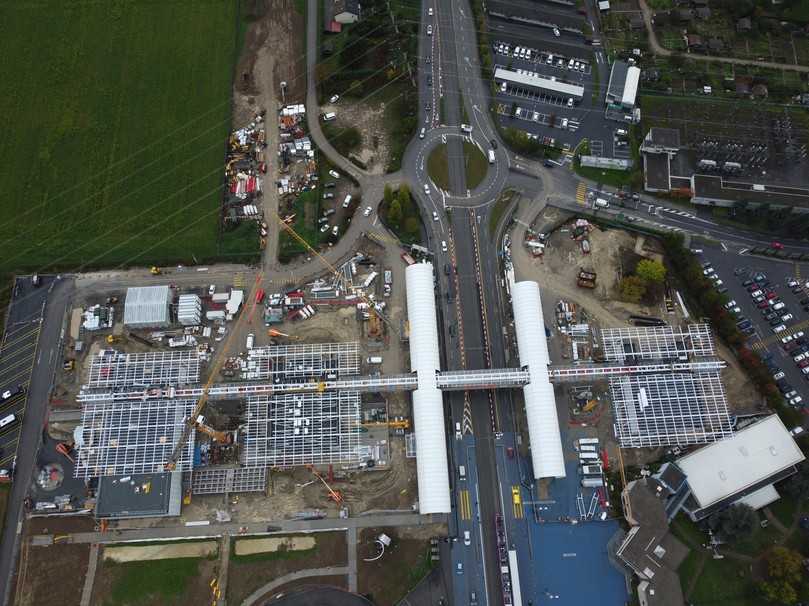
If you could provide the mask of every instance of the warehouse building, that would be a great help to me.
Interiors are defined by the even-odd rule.
[[[573,98],[577,103],[582,100],[584,93],[584,88],[578,85],[540,76],[535,76],[502,68],[496,68],[494,76],[496,83],[501,86],[504,82],[508,88],[522,90],[535,94],[546,95],[562,99]]]
[[[124,311],[124,324],[131,328],[164,328],[170,326],[170,305],[172,301],[171,287],[165,286],[133,287],[127,289]]]
[[[95,517],[101,519],[121,519],[174,516],[180,516],[182,503],[182,472],[160,472],[156,473],[118,476],[107,476],[99,478],[96,500]]]
[[[781,498],[773,484],[788,477],[796,472],[796,467],[805,457],[788,430],[777,415],[771,415],[744,428],[731,437],[702,448],[663,466],[655,477],[668,489],[671,495],[665,507],[670,520],[682,509],[695,521],[699,521],[736,503],[744,503],[757,510]]]

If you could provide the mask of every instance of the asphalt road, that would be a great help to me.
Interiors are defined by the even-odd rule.
[[[21,403],[15,404],[20,412],[24,412],[22,423],[15,432],[19,431],[15,475],[19,480],[12,484],[0,546],[0,585],[2,589],[3,603],[7,603],[14,571],[24,508],[23,503],[34,471],[36,456],[45,421],[50,390],[57,365],[62,363],[60,344],[60,337],[68,303],[73,291],[72,278],[41,277],[41,285],[36,289],[32,287],[29,280],[12,301],[9,309],[4,343],[9,345],[8,353],[5,344],[0,355],[0,371],[8,382],[28,385],[26,396]]]

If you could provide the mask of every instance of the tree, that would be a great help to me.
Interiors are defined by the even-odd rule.
[[[805,461],[796,466],[798,471],[780,485],[787,494],[798,499],[802,499],[809,495],[809,464]]]
[[[636,275],[647,283],[658,284],[662,284],[666,276],[666,268],[660,261],[647,259],[643,259],[638,264],[635,271]]]
[[[644,281],[637,276],[626,276],[620,281],[619,286],[620,293],[622,300],[632,303],[639,303],[646,292],[646,285]]]
[[[387,218],[390,224],[394,229],[398,229],[400,225],[402,218],[402,211],[401,206],[398,199],[394,199],[388,207]]]
[[[728,542],[736,542],[747,537],[751,534],[758,524],[758,514],[749,506],[745,504],[735,504],[725,509],[720,511],[712,515],[708,518],[708,524],[712,531],[716,533],[724,540]]]
[[[419,226],[419,220],[415,217],[408,217],[405,221],[404,229],[406,234],[413,239],[418,239],[420,229]]]
[[[387,207],[393,202],[394,198],[394,194],[390,184],[386,184],[384,189],[383,198],[385,203]]]
[[[772,548],[765,557],[767,568],[767,579],[759,583],[759,588],[766,599],[773,602],[790,605],[796,603],[798,596],[796,588],[800,585],[802,576],[802,557],[800,553],[784,547],[778,546]]]

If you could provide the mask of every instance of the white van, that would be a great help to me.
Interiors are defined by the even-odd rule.
[[[371,357],[367,357],[366,363],[371,364],[378,365],[383,363],[383,358],[380,356],[369,356]]]
[[[606,200],[602,198],[597,198],[595,201],[595,206],[601,208],[609,208],[609,202]]]
[[[488,158],[489,164],[494,164],[495,162],[495,155],[494,151],[490,149],[489,151],[488,149]]]
[[[348,208],[352,199],[352,198],[351,194],[347,194],[342,204],[343,209],[344,208]]]
[[[254,345],[255,335],[251,333],[247,335],[246,342],[246,347],[247,351],[252,349]]]
[[[461,131],[465,132],[466,133],[471,133],[472,131],[472,126],[467,124],[461,124],[460,127]]]
[[[322,119],[324,122],[331,121],[332,121],[336,119],[336,113],[334,112],[327,112],[329,113],[325,113],[322,115]]]

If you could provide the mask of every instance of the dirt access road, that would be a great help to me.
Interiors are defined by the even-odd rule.
[[[244,9],[248,17],[254,19],[247,31],[243,52],[237,67],[234,82],[234,126],[238,127],[250,121],[257,112],[266,111],[267,141],[268,145],[266,183],[263,192],[264,213],[269,227],[263,262],[264,271],[279,270],[278,257],[279,231],[275,218],[278,210],[278,194],[274,184],[278,176],[278,158],[277,154],[278,136],[277,118],[280,107],[287,103],[304,103],[306,91],[306,79],[304,17],[296,11],[293,0],[251,0]],[[285,91],[282,95],[281,82],[286,82]]]

